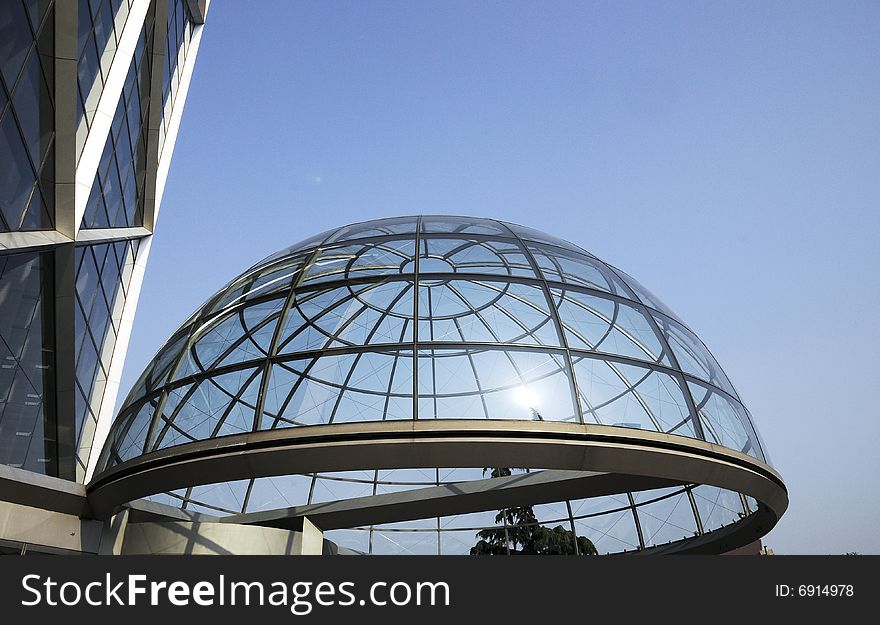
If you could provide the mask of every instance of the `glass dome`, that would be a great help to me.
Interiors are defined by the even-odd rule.
[[[698,337],[649,291],[630,276],[572,244],[529,228],[491,219],[442,216],[412,216],[365,222],[325,232],[266,258],[212,296],[165,344],[134,386],[115,421],[98,464],[98,473],[137,457],[184,444],[238,434],[306,426],[398,420],[442,420],[471,419],[582,423],[651,431],[709,442],[767,461],[748,412],[724,372]],[[163,501],[219,515],[335,497],[360,496],[456,481],[468,470],[427,468],[280,476],[194,487],[157,497]],[[700,486],[618,497],[619,501],[584,500],[607,511],[632,510],[674,497],[699,520],[698,500],[725,501],[732,519],[749,513],[749,500],[736,493]],[[565,517],[571,525],[579,518],[570,504],[548,515]],[[441,522],[431,518],[429,531],[442,533]]]

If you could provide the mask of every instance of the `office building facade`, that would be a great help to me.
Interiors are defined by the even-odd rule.
[[[87,481],[112,418],[122,366],[169,166],[200,42],[208,3],[201,0],[6,0],[0,4],[0,349],[0,468],[10,480],[54,478],[81,484]]]

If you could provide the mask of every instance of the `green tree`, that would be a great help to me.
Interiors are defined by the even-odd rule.
[[[477,533],[478,541],[470,551],[470,555],[595,555],[597,551],[592,542],[584,536],[575,536],[571,530],[559,525],[551,529],[540,525],[531,506],[521,506],[499,510],[494,520],[500,526],[483,530]],[[491,471],[491,478],[504,477],[513,474],[510,468],[498,468]],[[577,551],[574,547],[577,540]]]

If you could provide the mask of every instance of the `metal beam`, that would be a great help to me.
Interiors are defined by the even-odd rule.
[[[84,516],[89,514],[85,487],[81,484],[64,479],[49,476],[22,469],[0,464],[0,501],[8,502],[76,516]]]
[[[41,251],[44,249],[50,249],[55,245],[72,242],[72,238],[55,231],[49,230],[45,231],[15,232],[4,232],[0,233],[0,253],[7,252],[12,253],[16,253],[24,251]]]
[[[744,519],[749,527],[760,526],[764,534],[775,525],[788,506],[788,495],[780,477],[771,467],[743,453],[695,439],[618,427],[546,422],[439,420],[435,421],[393,421],[309,426],[244,434],[177,446],[141,456],[101,473],[88,487],[89,501],[97,518],[108,518],[121,504],[147,495],[188,486],[275,475],[352,470],[440,467],[510,466],[599,472],[684,483],[708,484],[747,494],[763,503],[759,512]],[[409,519],[416,504],[408,504],[396,512]]]
[[[75,220],[75,190],[77,155],[76,143],[78,83],[78,4],[73,2],[56,2],[55,6],[54,59],[55,144],[54,167],[55,171],[54,182],[55,229],[58,235],[73,240],[78,225]]]
[[[157,174],[159,165],[159,138],[163,112],[163,81],[166,64],[167,17],[169,0],[153,0],[155,21],[150,46],[150,74],[148,118],[143,129],[147,137],[145,165],[145,184],[143,197],[141,198],[143,214],[143,225],[149,232],[153,232],[155,227]]]
[[[152,235],[149,229],[142,227],[128,227],[124,228],[86,229],[80,230],[77,239],[77,244],[88,243],[109,243],[119,241],[137,239]]]
[[[324,530],[338,529],[434,517],[464,514],[511,507],[519,505],[534,505],[572,499],[587,498],[620,493],[632,490],[643,490],[680,485],[681,482],[643,476],[575,471],[545,470],[503,477],[470,481],[371,496],[223,517],[220,522],[226,522],[295,529],[302,518],[306,517]]]

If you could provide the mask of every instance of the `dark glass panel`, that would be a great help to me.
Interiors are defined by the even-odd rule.
[[[39,56],[34,49],[28,59],[13,98],[13,107],[35,170],[39,169],[46,151],[49,147],[54,129],[54,111],[52,107],[47,86],[43,77]]]
[[[0,71],[8,88],[12,89],[30,47],[33,43],[34,39],[27,15],[20,0],[4,0],[0,5]]]
[[[20,135],[13,115],[7,113],[0,124],[0,192],[0,213],[4,222],[2,226],[4,230],[18,230],[35,181],[35,176]]]
[[[54,419],[54,403],[50,391],[54,374],[54,339],[50,330],[53,313],[51,286],[52,280],[52,254],[26,253],[0,256],[0,463],[51,475],[57,474],[57,455]]]

